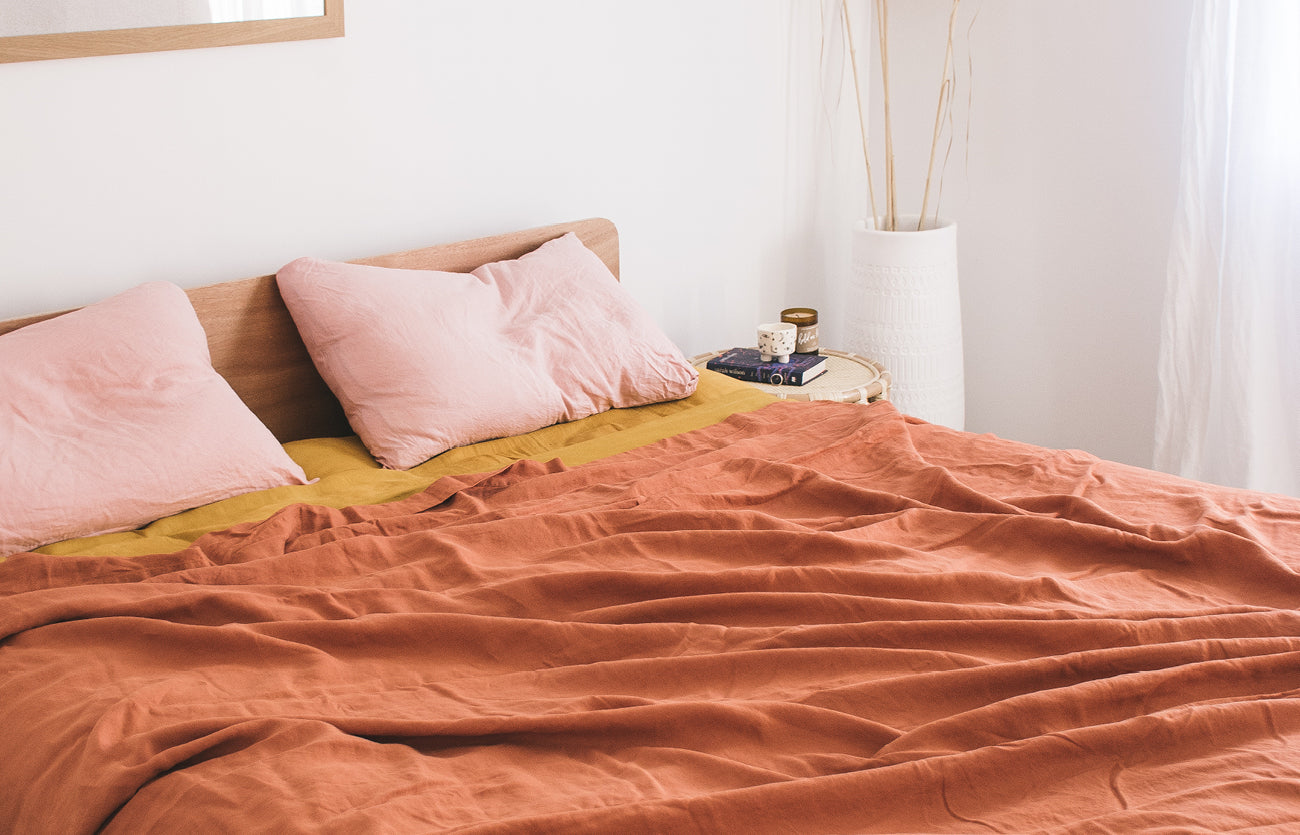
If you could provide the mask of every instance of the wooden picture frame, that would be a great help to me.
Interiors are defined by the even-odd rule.
[[[0,63],[163,51],[340,37],[344,35],[343,0],[324,0],[324,14],[320,16],[226,23],[210,23],[125,29],[0,37]]]

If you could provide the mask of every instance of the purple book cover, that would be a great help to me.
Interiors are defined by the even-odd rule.
[[[788,363],[762,360],[757,348],[733,348],[706,362],[706,368],[746,381],[778,385],[803,385],[826,370],[826,358],[816,354],[792,354]]]

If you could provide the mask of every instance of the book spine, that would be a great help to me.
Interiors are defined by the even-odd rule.
[[[744,381],[778,385],[782,384],[791,385],[803,385],[803,369],[792,369],[787,372],[747,367],[707,364],[706,368]]]
[[[792,370],[785,375],[785,384],[790,385],[803,385],[804,381],[804,369],[801,368],[796,370]]]

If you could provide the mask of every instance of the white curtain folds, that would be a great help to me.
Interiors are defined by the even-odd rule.
[[[1300,3],[1295,0],[1196,0],[1189,40],[1180,192],[1172,239],[1162,331],[1155,467],[1208,482],[1300,496]]]

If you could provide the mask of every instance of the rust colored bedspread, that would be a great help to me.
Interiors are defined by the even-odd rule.
[[[780,404],[578,469],[524,462],[492,475],[448,478],[398,503],[347,510],[292,506],[266,522],[206,536],[179,554],[132,559],[19,556],[0,570],[0,818],[5,832],[358,832],[709,833],[1300,831],[1300,501],[1210,487],[1115,464],[906,421],[889,405]]]

